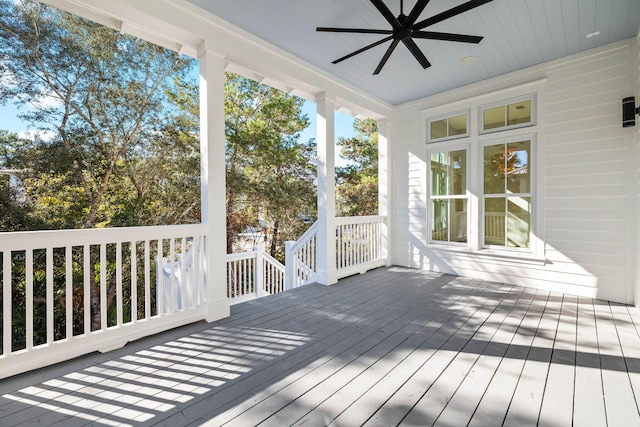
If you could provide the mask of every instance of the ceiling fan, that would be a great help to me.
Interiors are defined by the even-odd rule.
[[[421,31],[425,28],[487,3],[493,0],[472,0],[421,21],[416,22],[430,0],[418,0],[408,16],[404,14],[403,0],[400,0],[400,15],[396,17],[381,0],[370,0],[391,26],[391,30],[375,29],[316,27],[318,32],[360,33],[367,34],[382,34],[388,36],[380,40],[331,62],[336,64],[384,43],[392,41],[373,74],[378,75],[398,44],[402,42],[424,69],[429,68],[431,64],[416,44],[413,39],[427,39],[471,43],[479,43],[484,37],[449,33],[426,31]]]

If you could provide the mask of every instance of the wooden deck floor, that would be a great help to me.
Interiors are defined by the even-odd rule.
[[[640,315],[635,308],[601,301],[400,268],[385,268],[343,280],[332,288],[314,285],[232,307],[232,317],[212,324],[196,324],[136,342],[114,352],[89,356],[0,382],[0,426],[160,425],[307,426],[384,426],[389,425],[508,426],[640,426]]]

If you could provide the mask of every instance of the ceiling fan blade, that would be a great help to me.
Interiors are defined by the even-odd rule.
[[[351,33],[374,34],[384,34],[386,35],[391,34],[394,32],[391,30],[363,29],[353,28],[345,28],[323,27],[317,27],[315,31],[322,32],[328,32],[347,33]]]
[[[423,68],[425,69],[431,66],[430,62],[428,60],[419,48],[412,39],[406,39],[402,41],[407,48],[413,55]]]
[[[376,42],[362,48],[349,54],[334,61],[331,62],[334,64],[336,64],[350,58],[363,52],[386,42],[393,39],[393,36],[389,36],[382,39]]]
[[[409,27],[415,23],[430,1],[431,0],[418,0],[405,21],[404,25]]]
[[[414,30],[419,30],[435,24],[442,21],[487,3],[494,0],[472,0],[458,6],[428,18],[415,24],[413,27]]]
[[[457,34],[436,32],[420,31],[415,31],[411,34],[413,38],[439,40],[459,42],[470,43],[478,44],[484,38],[480,36],[463,35]]]
[[[374,72],[373,75],[375,75],[379,74],[382,69],[391,55],[395,49],[399,42],[399,40],[393,40],[392,44],[389,47],[382,58]]]
[[[370,0],[371,2],[377,9],[385,18],[394,29],[398,29],[402,27],[401,23],[398,20],[383,2],[382,0]]]

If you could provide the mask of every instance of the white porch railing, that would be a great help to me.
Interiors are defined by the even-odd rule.
[[[2,378],[62,361],[94,351],[106,351],[123,346],[127,342],[182,325],[205,319],[207,290],[206,253],[206,225],[181,225],[172,226],[0,233],[0,307],[2,318],[0,374]],[[251,252],[227,255],[227,293],[232,304],[314,282],[316,277],[317,222],[296,242],[287,242],[287,269],[259,247]],[[337,245],[336,267],[340,278],[385,264],[385,256],[381,242],[385,216],[338,218],[336,231]]]
[[[285,287],[285,268],[282,264],[265,252],[263,246],[255,246],[254,251],[241,253],[227,254],[227,294],[231,304],[234,304],[276,293],[284,291]]]
[[[286,274],[285,279],[286,280],[285,289],[290,289],[312,283],[316,280],[316,255],[318,224],[316,220],[297,241],[291,241],[285,242],[285,262]]]
[[[383,249],[382,240],[383,230],[386,220],[386,216],[363,216],[359,217],[336,217],[337,228],[336,235],[336,266],[338,278],[346,277],[358,273],[363,273],[371,269],[383,266],[386,261],[386,254]]]
[[[104,351],[122,346],[129,341],[205,318],[206,283],[205,250],[206,228],[200,225],[173,226],[0,233],[0,277],[2,281],[2,353],[0,357],[0,378],[55,363],[97,350]],[[169,286],[156,286],[158,272],[155,263],[159,257],[177,261],[178,255],[189,253],[192,258],[188,269],[186,263],[170,262]]]
[[[363,273],[367,271],[384,265],[386,261],[386,254],[382,245],[383,228],[386,222],[386,216],[364,216],[360,217],[336,217],[336,267],[338,279],[358,273]],[[286,242],[286,270],[287,289],[315,282],[317,269],[316,258],[316,251],[318,226],[316,221],[297,242]]]

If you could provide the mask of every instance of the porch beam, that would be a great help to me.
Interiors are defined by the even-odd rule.
[[[390,145],[392,130],[392,126],[388,118],[377,120],[378,130],[378,214],[386,217],[386,222],[382,228],[381,243],[383,254],[386,259],[385,263],[388,267],[392,265],[392,238],[393,210],[391,205],[392,185],[392,159],[391,155],[392,151]]]
[[[205,321],[210,322],[230,316],[230,309],[226,287],[226,210],[225,149],[224,77],[226,62],[223,57],[209,50],[204,45],[199,49],[200,71],[200,114],[201,168],[201,203],[202,215],[201,220],[207,227],[205,263],[206,281],[206,301],[207,307]]]
[[[335,195],[335,150],[334,145],[335,141],[334,120],[335,98],[324,92],[321,96],[316,97],[317,107],[317,151],[318,163],[317,170],[318,192],[318,231],[317,254],[317,283],[328,285],[337,283],[336,258],[336,246]]]

